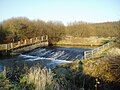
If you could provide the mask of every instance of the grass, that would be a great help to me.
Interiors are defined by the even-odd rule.
[[[34,67],[30,68],[29,72],[26,77],[27,79],[27,83],[33,83],[35,86],[35,90],[54,90],[55,88],[55,82],[53,81],[53,77],[54,75],[50,69],[42,69],[39,67]]]
[[[21,71],[20,73],[14,70],[14,72],[16,72],[16,74],[12,74],[13,73],[13,72],[9,70],[9,74],[10,72],[12,75],[12,78],[8,78],[11,77],[6,74],[8,74],[8,70],[7,72],[5,71],[1,72],[0,75],[0,90],[59,90],[60,87],[59,84],[58,85],[54,78],[54,73],[49,69],[44,68],[42,69],[38,66],[34,66],[30,68],[26,73],[22,74],[21,75]],[[17,78],[17,80],[14,80],[14,78]]]
[[[9,80],[5,77],[4,72],[0,73],[0,90],[9,90],[10,87],[11,89],[11,84]]]
[[[102,45],[110,40],[110,38],[102,38],[98,37],[100,38],[96,37],[89,37],[87,38],[83,37],[85,38],[76,37],[73,37],[69,38],[63,38],[65,39],[58,41],[60,42],[55,43],[58,45],[78,45],[89,46],[93,45],[91,46],[95,46],[98,45],[96,46]]]
[[[90,60],[84,61],[83,68],[84,66],[83,71],[83,72],[87,75],[97,78],[98,78],[104,81],[110,82],[114,81],[112,82],[117,82],[118,80],[117,81],[118,77],[120,80],[119,76],[120,78],[120,72],[119,74],[120,70],[120,65],[119,61],[120,57],[110,57],[112,58],[105,57],[107,58],[103,58],[96,60]]]

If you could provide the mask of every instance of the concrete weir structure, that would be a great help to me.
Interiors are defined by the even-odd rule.
[[[35,49],[40,47],[44,47],[49,45],[48,40],[48,36],[46,35],[42,36],[29,39],[21,40],[15,43],[3,44],[0,45],[0,55],[5,55],[16,54],[28,52]]]

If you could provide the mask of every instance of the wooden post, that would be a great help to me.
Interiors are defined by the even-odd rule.
[[[45,40],[44,39],[43,35],[42,37],[41,35],[41,41]]]
[[[6,67],[4,65],[4,69],[3,74],[5,78],[6,76]]]
[[[26,40],[25,38],[24,43],[26,46]]]
[[[92,60],[93,58],[94,53],[93,55],[94,51],[92,50]]]
[[[5,44],[5,49],[7,53],[8,47],[8,46],[9,45]]]
[[[91,48],[93,46],[91,42]]]
[[[18,48],[21,44],[20,41],[18,41]]]
[[[35,41],[36,42],[38,42],[38,38],[36,36]]]
[[[108,47],[110,47],[110,43],[108,43]]]
[[[46,35],[46,41],[48,41],[48,35]]]
[[[103,47],[102,49],[104,49],[104,44]]]
[[[13,49],[13,44],[12,42],[10,48]]]
[[[35,38],[31,38],[33,39],[32,43],[35,43]]]
[[[84,51],[84,59],[86,59],[86,51]]]
[[[30,44],[32,44],[32,37],[30,40]]]

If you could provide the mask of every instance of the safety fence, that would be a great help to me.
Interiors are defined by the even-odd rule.
[[[23,47],[35,44],[39,43],[48,42],[48,36],[46,35],[44,36],[42,36],[28,39],[17,41],[19,42],[5,44],[0,44],[0,50],[10,50],[15,49],[21,47]]]

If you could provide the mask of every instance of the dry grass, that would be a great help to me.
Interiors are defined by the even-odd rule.
[[[50,69],[49,70],[47,69],[42,69],[39,67],[32,67],[29,72],[27,76],[27,82],[29,83],[33,83],[35,86],[35,90],[59,90],[55,88],[59,88],[57,86],[57,83],[56,85],[54,80],[53,82],[53,75],[54,75]]]
[[[84,64],[83,65],[84,69],[83,67],[83,72],[88,75],[96,78],[103,79],[101,80],[106,81],[110,82],[108,81],[112,82],[110,81],[116,82],[120,82],[120,55],[117,54],[119,53],[115,51],[112,49],[110,50],[110,54],[109,51],[106,57],[104,57],[97,59],[91,60],[87,60],[83,61]],[[111,53],[111,50],[113,51]],[[113,52],[115,53],[112,54],[112,53]]]
[[[84,37],[85,38],[75,37],[71,37],[69,38],[65,38],[62,40],[56,43],[57,44],[63,45],[61,44],[66,45],[64,44],[73,45],[101,45],[106,41],[110,40],[110,38],[105,38],[91,37],[86,38]]]
[[[112,47],[109,51],[108,49],[107,55],[113,56],[117,56],[120,55],[120,49],[116,47],[113,48]]]

